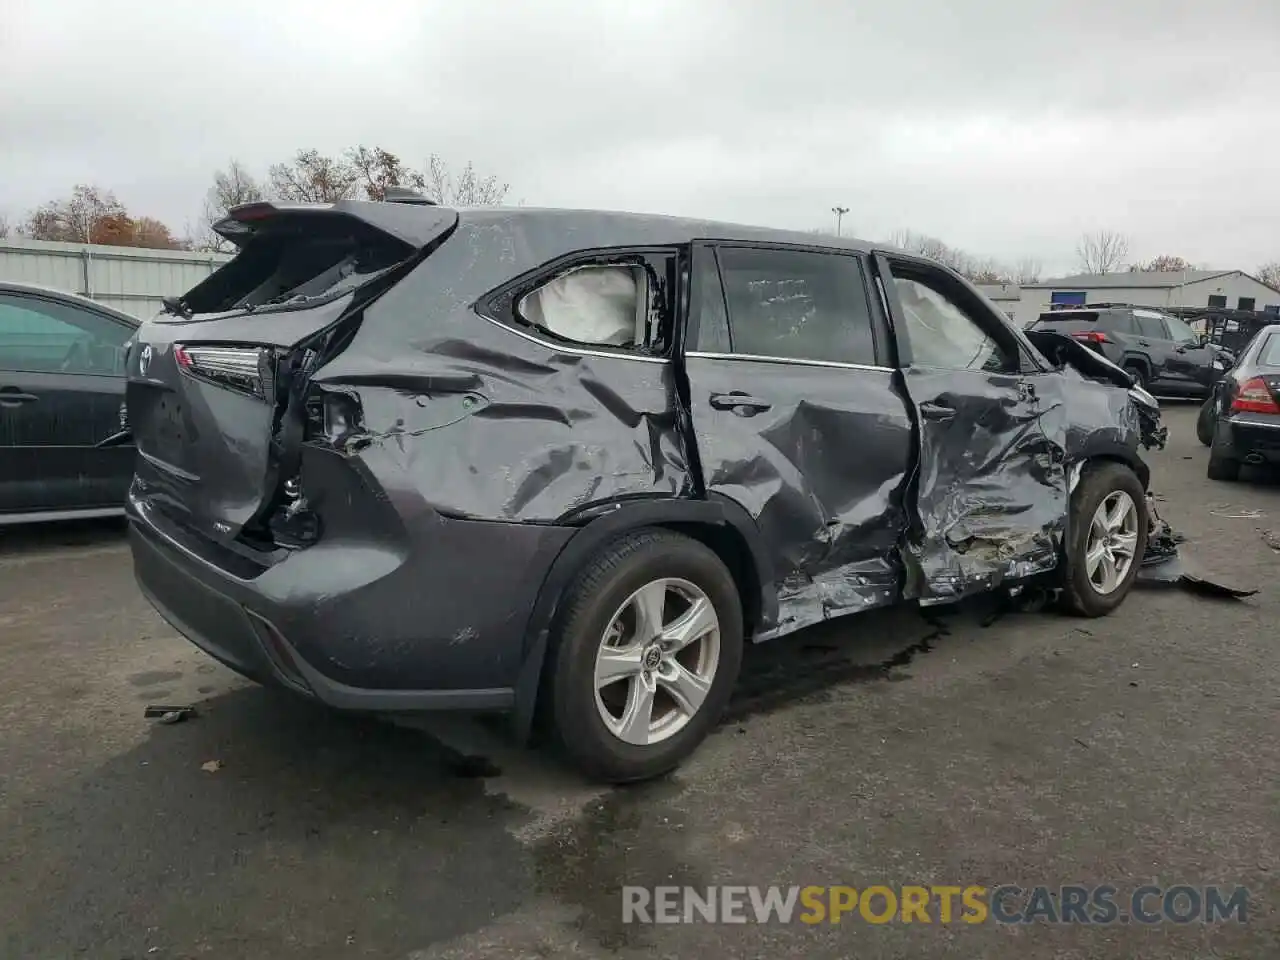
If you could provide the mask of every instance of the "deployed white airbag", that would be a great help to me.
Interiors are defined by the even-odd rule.
[[[626,266],[591,266],[577,269],[554,279],[526,296],[520,304],[521,315],[529,322],[563,338],[583,343],[614,346],[629,346],[643,342],[645,317],[637,268]]]

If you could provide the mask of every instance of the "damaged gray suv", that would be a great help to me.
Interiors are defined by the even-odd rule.
[[[717,724],[739,671],[744,645],[896,602],[949,603],[976,592],[1044,583],[1076,614],[1103,616],[1124,600],[1147,546],[1147,471],[1138,450],[1160,432],[1158,407],[1119,368],[1063,336],[1019,332],[962,277],[930,261],[854,241],[655,216],[525,209],[451,210],[410,197],[390,202],[240,206],[217,226],[240,253],[142,327],[129,359],[128,414],[140,456],[128,503],[136,577],[147,598],[178,631],[236,672],[346,710],[388,712],[454,709],[509,712],[522,736],[544,717],[571,758],[592,776],[616,782],[650,777],[676,766]]]

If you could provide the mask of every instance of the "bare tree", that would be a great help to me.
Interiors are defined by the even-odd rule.
[[[7,238],[11,232],[11,228],[8,219],[4,214],[0,213],[0,239]]]
[[[1087,274],[1105,274],[1113,272],[1122,264],[1129,252],[1129,243],[1127,237],[1120,233],[1108,230],[1101,230],[1082,235],[1078,243],[1076,252],[1083,272]]]
[[[1019,285],[1038,283],[1041,278],[1043,268],[1040,261],[1032,258],[1025,258],[1017,262],[1011,278]]]
[[[1193,265],[1180,256],[1161,255],[1146,263],[1139,263],[1130,267],[1131,272],[1181,272],[1194,269]]]
[[[111,191],[80,183],[75,186],[69,196],[48,202],[30,212],[20,232],[33,239],[68,242],[167,249],[179,249],[184,245],[163,222],[151,217],[133,217]]]
[[[1280,261],[1274,261],[1263,264],[1257,269],[1257,276],[1260,281],[1276,290],[1280,290]]]
[[[67,242],[120,244],[132,239],[134,226],[124,207],[112,193],[91,185],[79,184],[74,187],[70,196],[42,204],[30,213],[23,228],[23,233],[33,239]]]
[[[212,225],[223,218],[232,207],[265,199],[265,193],[261,185],[238,160],[232,159],[224,170],[215,171],[213,182],[206,195],[200,226],[195,232],[195,238],[192,243],[195,249],[218,252],[226,252],[235,248],[231,243],[212,230]]]
[[[426,186],[426,178],[424,174],[405,165],[399,157],[380,147],[370,148],[359,146],[346,151],[346,161],[357,174],[358,183],[369,200],[379,201],[385,199],[387,189],[391,187],[404,187],[422,191]]]
[[[432,154],[428,161],[425,177],[425,190],[429,197],[444,206],[493,206],[502,204],[509,190],[509,184],[501,182],[493,175],[481,177],[469,161],[455,177],[446,164],[439,156]]]
[[[270,166],[269,170],[270,190],[276,198],[287,201],[328,203],[353,197],[361,175],[346,157],[328,157],[313,149],[298,151],[292,160]]]

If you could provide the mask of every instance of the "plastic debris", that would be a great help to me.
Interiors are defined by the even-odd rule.
[[[199,716],[193,706],[174,706],[152,705],[144,708],[144,719],[158,719],[163,724],[169,725],[178,723]]]
[[[222,765],[221,761],[215,760],[205,762],[201,765],[201,769],[206,772],[214,773],[221,769]]]

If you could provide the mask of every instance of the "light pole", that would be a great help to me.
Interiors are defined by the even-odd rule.
[[[849,208],[837,205],[832,207],[831,209],[836,218],[836,237],[841,235],[842,220],[844,215],[849,212]]]

